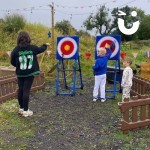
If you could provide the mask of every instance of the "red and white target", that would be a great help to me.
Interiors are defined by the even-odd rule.
[[[119,44],[120,40],[119,42],[118,37],[117,38],[112,36],[99,36],[97,39],[96,50],[97,50],[101,47],[105,47],[106,43],[110,45],[111,47],[110,48],[112,52],[112,54],[110,58],[110,59],[117,58],[118,58],[119,53],[120,49],[120,42]]]
[[[70,59],[68,58],[73,58],[77,52],[78,46],[77,41],[74,39],[70,37],[65,37],[63,38],[58,41],[57,50],[59,57],[59,58],[63,57],[62,58]]]

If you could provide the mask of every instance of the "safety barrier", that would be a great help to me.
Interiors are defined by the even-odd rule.
[[[150,81],[144,78],[134,75],[133,80],[133,85],[131,91],[132,99],[126,98],[125,97],[124,102],[120,102],[118,103],[119,109],[120,109],[123,116],[123,118],[119,127],[122,131],[126,132],[129,130],[130,130],[146,126],[149,126],[150,128]]]
[[[119,129],[125,132],[128,132],[126,131],[142,127],[149,126],[150,128],[150,96],[146,96],[144,95],[139,99],[138,100],[138,96],[133,97],[133,99],[132,100],[126,99],[124,99],[124,102],[119,102],[118,105],[120,109],[122,114],[123,114],[123,119],[121,121],[121,125],[120,123]]]
[[[134,75],[133,78],[133,83],[131,91],[131,95],[135,96],[138,95],[139,97],[139,98],[143,95],[145,95],[150,94],[150,80],[140,77],[136,75]]]
[[[15,75],[11,75],[6,77],[1,77],[0,80],[0,103],[4,102],[9,99],[14,98],[17,96],[17,89],[18,91],[17,82],[17,77],[16,79]],[[44,80],[44,74],[42,71],[40,74],[35,76],[34,81],[31,88],[31,92],[33,92],[39,90],[43,90],[44,88],[45,81]]]

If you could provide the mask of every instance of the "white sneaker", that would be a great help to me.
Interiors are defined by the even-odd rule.
[[[20,108],[19,109],[18,113],[22,115],[24,111],[24,109]]]
[[[93,101],[96,102],[97,100],[97,98],[93,98]]]
[[[23,111],[22,116],[26,117],[34,115],[32,114],[34,113],[30,110],[26,110],[28,111]]]
[[[101,102],[105,102],[107,100],[103,98],[102,97]]]

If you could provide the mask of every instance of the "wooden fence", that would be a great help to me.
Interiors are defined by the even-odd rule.
[[[136,75],[134,75],[133,79],[133,83],[131,91],[131,95],[135,96],[138,95],[139,99],[142,95],[146,95],[150,94],[150,80],[148,80],[144,78],[140,77]]]
[[[119,102],[118,104],[122,114],[123,114],[123,118],[119,127],[122,131],[126,131],[142,127],[147,126],[149,126],[150,128],[150,97],[146,96],[142,95],[144,96],[141,96],[141,99],[138,99],[138,96],[133,97],[133,100],[125,99],[125,101],[123,102]]]
[[[140,77],[136,76],[134,76],[133,79],[133,84],[131,92],[132,95],[136,95],[137,96],[133,96],[132,99],[124,99],[124,102],[119,102],[118,105],[120,109],[123,116],[123,120],[122,118],[121,123],[119,126],[119,130],[120,129],[125,132],[126,132],[129,130],[130,130],[146,126],[149,126],[150,128],[150,81]]]
[[[17,96],[17,92],[18,88],[17,83],[17,78],[13,75],[12,75],[5,77],[1,77],[0,80],[0,103],[4,102],[9,99],[14,98]],[[40,74],[35,76],[34,81],[31,88],[31,92],[44,89],[44,83],[45,85],[44,78],[44,74],[43,72],[41,73]]]

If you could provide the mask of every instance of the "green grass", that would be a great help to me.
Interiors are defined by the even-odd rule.
[[[0,142],[0,150],[6,149],[9,150],[25,150],[27,139],[31,137],[34,137],[34,126],[32,120],[31,120],[27,118],[22,118],[22,117],[18,115],[18,111],[17,102],[14,98],[14,100],[8,101],[0,105],[0,135],[1,133]]]
[[[127,134],[122,133],[124,132],[119,131],[115,133],[111,133],[111,135],[112,137],[117,139],[125,143],[123,149],[124,150],[132,149],[134,150],[136,146],[138,149],[139,150],[145,149],[148,150],[150,147],[150,131],[146,130],[142,129],[144,130],[139,130],[138,132],[134,131],[136,132],[130,132]],[[137,145],[135,145],[134,146],[133,141],[136,141]]]

